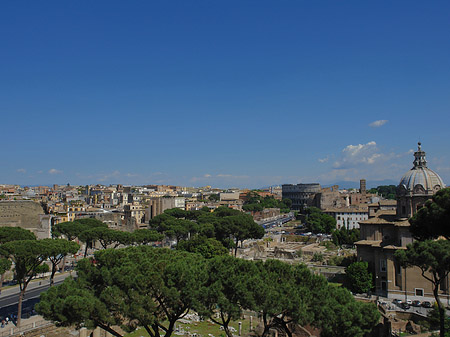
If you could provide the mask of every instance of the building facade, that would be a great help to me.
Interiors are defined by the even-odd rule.
[[[290,184],[282,184],[282,198],[284,199],[286,198],[292,200],[292,205],[291,209],[299,211],[304,208],[312,205],[315,194],[321,191],[321,187],[319,183],[313,183],[309,184],[298,184],[294,185]]]
[[[369,212],[370,216],[368,220],[360,222],[360,241],[356,242],[358,260],[368,262],[371,271],[375,277],[375,289],[377,294],[386,297],[424,300],[424,298],[433,298],[431,283],[423,278],[419,268],[403,268],[394,260],[394,254],[398,249],[403,249],[414,240],[409,230],[410,226],[408,218],[416,213],[417,209],[421,207],[435,193],[445,186],[438,174],[426,167],[425,153],[421,148],[421,143],[414,155],[414,166],[402,177],[398,186],[397,206],[394,210],[393,205],[371,204]],[[440,286],[440,296],[449,300],[448,279]]]

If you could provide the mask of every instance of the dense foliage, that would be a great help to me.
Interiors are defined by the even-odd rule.
[[[331,234],[336,228],[336,222],[335,218],[329,215],[323,213],[319,208],[314,207],[310,207],[305,210],[306,217],[305,220],[305,225],[308,230],[314,233],[320,233]]]
[[[351,264],[346,268],[344,286],[351,291],[355,293],[366,293],[373,288],[373,279],[372,274],[368,271],[368,262],[359,261],[361,262],[355,262]]]
[[[238,243],[248,239],[258,239],[264,237],[264,231],[263,227],[255,223],[251,215],[226,207],[218,207],[214,212],[210,212],[209,209],[197,211],[186,211],[173,209],[167,210],[162,214],[155,217],[150,221],[150,227],[169,238],[175,239],[177,244],[191,252],[192,245],[180,242],[192,240],[199,236],[207,238],[214,239],[229,250],[233,248],[236,255]],[[218,245],[210,240],[207,245]]]
[[[410,230],[414,237],[419,240],[434,239],[442,236],[449,240],[450,240],[450,226],[448,225],[450,221],[450,188],[444,188],[439,191],[433,196],[431,200],[428,200],[425,204],[409,221],[411,224]]]
[[[322,336],[362,336],[371,330],[378,321],[379,315],[375,305],[356,302],[347,290],[329,285],[323,277],[314,275],[303,265],[294,266],[275,260],[263,262],[248,261],[224,255],[206,259],[197,254],[146,246],[110,249],[96,252],[94,258],[80,261],[77,269],[78,279],[66,279],[62,285],[52,288],[42,295],[37,310],[46,318],[60,325],[99,326],[116,336],[122,336],[113,326],[118,325],[127,331],[133,330],[138,326],[143,326],[152,337],[159,337],[161,332],[167,337],[173,335],[175,322],[190,310],[195,310],[205,318],[209,318],[222,326],[228,337],[233,336],[228,326],[231,320],[239,318],[243,310],[251,310],[260,313],[263,321],[263,336],[268,336],[270,327],[280,329],[291,337],[294,324],[308,324],[322,330]]]
[[[250,191],[247,195],[243,208],[244,211],[257,212],[267,208],[279,208],[282,213],[288,213],[292,205],[292,201],[289,199],[284,199],[280,200],[276,199],[272,196],[263,197],[254,191]]]
[[[396,199],[396,186],[394,185],[382,185],[375,188],[368,190],[368,193],[377,194],[387,199],[394,200]]]
[[[334,244],[338,246],[347,245],[352,245],[357,241],[360,239],[360,230],[356,228],[351,229],[349,230],[345,228],[340,228],[342,229],[337,229],[332,232],[332,240]]]
[[[416,241],[412,244],[408,245],[406,250],[399,250],[395,252],[395,257],[403,267],[416,267],[420,268],[423,277],[432,284],[433,292],[436,302],[439,308],[441,319],[440,323],[441,337],[445,337],[445,309],[439,298],[439,289],[440,285],[446,278],[450,272],[450,241],[441,239],[443,240],[434,240]]]
[[[402,250],[395,253],[395,257],[403,267],[418,267],[422,272],[422,276],[432,284],[434,296],[439,310],[440,326],[440,337],[446,336],[445,309],[439,298],[439,285],[447,278],[450,271],[450,231],[448,225],[450,221],[450,188],[444,188],[439,191],[409,220],[411,224],[410,230],[414,237],[419,240],[408,246],[406,251]],[[444,236],[445,240],[433,240]]]

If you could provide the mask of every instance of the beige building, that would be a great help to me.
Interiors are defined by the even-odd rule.
[[[425,153],[421,149],[421,143],[415,154],[414,167],[403,176],[397,188],[397,209],[392,209],[393,204],[370,204],[370,216],[368,220],[360,222],[361,240],[356,243],[358,260],[367,261],[372,272],[375,276],[375,289],[377,294],[383,296],[391,298],[398,298],[402,296],[412,299],[424,300],[425,297],[433,298],[431,283],[423,278],[418,268],[402,268],[394,259],[394,252],[399,249],[405,249],[407,244],[413,243],[413,239],[409,229],[410,225],[408,220],[432,195],[445,186],[440,176],[427,167]],[[440,293],[444,298],[448,298],[448,280],[441,285]]]

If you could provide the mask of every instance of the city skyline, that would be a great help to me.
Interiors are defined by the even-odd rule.
[[[45,3],[28,2],[26,7],[13,2],[0,4],[0,26],[4,32],[0,88],[0,101],[2,140],[0,184],[37,185],[64,184],[165,184],[185,186],[249,187],[254,188],[273,185],[318,182],[325,185],[343,181],[397,181],[411,168],[418,140],[427,154],[428,166],[440,175],[446,184],[450,182],[450,139],[447,135],[450,119],[450,36],[449,3],[442,1],[426,4],[416,1],[394,3],[326,2],[208,2],[132,3],[98,1],[94,3],[63,3],[52,1]]]

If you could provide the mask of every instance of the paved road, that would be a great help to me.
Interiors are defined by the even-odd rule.
[[[47,280],[37,281],[37,280],[30,283],[28,287],[24,297],[22,314],[24,315],[31,311],[36,303],[39,302],[40,293],[46,290],[50,287],[48,278]],[[2,290],[0,297],[0,317],[3,317],[12,313],[17,315],[17,306],[19,295],[19,286],[15,286]],[[62,283],[64,279],[70,276],[70,273],[63,273],[55,276],[55,285]]]

